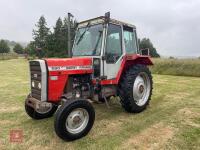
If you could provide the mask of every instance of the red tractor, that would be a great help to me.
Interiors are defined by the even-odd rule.
[[[110,19],[110,15],[106,14],[107,15],[81,22],[78,25],[72,51],[72,58],[62,58],[42,59],[30,61],[31,91],[25,102],[25,109],[27,114],[34,119],[41,119],[51,117],[56,111],[54,125],[56,134],[63,140],[74,140],[85,136],[92,128],[95,118],[95,112],[91,102],[94,101],[106,102],[112,96],[119,96],[122,107],[128,112],[133,113],[140,113],[148,106],[152,93],[152,76],[147,66],[153,64],[148,55],[148,50],[144,56],[138,46],[136,31],[136,27],[133,25],[112,19]]]

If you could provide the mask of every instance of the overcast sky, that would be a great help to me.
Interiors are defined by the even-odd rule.
[[[44,15],[47,21],[49,27],[53,27],[58,17],[65,17],[70,11],[76,18],[79,21],[103,15],[108,11],[112,12],[110,17],[131,23],[137,26],[137,30],[139,38],[146,37],[150,38],[160,54],[166,56],[200,56],[200,0],[165,0],[167,1],[159,0],[0,0],[1,9],[0,10],[0,38],[18,41],[28,41],[32,40],[32,30],[41,15]]]

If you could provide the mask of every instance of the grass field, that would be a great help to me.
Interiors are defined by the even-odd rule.
[[[154,64],[155,65],[151,67],[151,71],[156,74],[172,75],[183,76],[187,76],[200,77],[200,59],[167,59],[161,58],[163,59],[153,59]]]
[[[15,59],[11,60],[0,61],[0,150],[15,149],[68,149],[140,149],[183,149],[187,150],[192,149],[200,149],[200,78],[196,77],[187,77],[164,75],[153,75],[154,85],[153,96],[149,107],[143,112],[139,114],[129,114],[124,111],[117,100],[110,100],[111,109],[107,109],[105,104],[94,104],[96,111],[96,121],[89,135],[79,140],[71,142],[64,142],[56,136],[53,125],[54,121],[54,117],[47,119],[36,121],[29,118],[24,111],[24,100],[29,91],[29,85],[28,64],[26,60],[22,59]],[[14,130],[15,129],[23,130],[23,143],[11,143],[9,139],[10,130]]]
[[[6,60],[13,59],[17,59],[18,57],[19,56],[15,53],[0,53],[0,60]]]

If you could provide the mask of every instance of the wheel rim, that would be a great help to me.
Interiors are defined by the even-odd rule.
[[[150,93],[150,88],[151,88],[149,76],[146,74],[148,73],[142,72],[136,77],[134,84],[133,85],[133,97],[135,101],[138,106],[142,106],[145,105],[148,100]]]
[[[49,103],[47,104],[43,104],[38,108],[35,110],[36,112],[41,114],[45,114],[51,111],[53,106],[53,104]]]
[[[86,109],[80,108],[76,108],[78,109],[74,109],[68,116],[66,122],[66,127],[67,131],[68,131],[73,134],[76,134],[82,132],[86,127],[89,121],[89,115]]]

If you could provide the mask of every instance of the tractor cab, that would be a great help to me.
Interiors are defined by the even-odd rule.
[[[112,19],[109,18],[109,14],[104,16],[80,22],[77,29],[75,38],[72,50],[73,57],[92,57],[94,60],[95,71],[94,76],[97,77],[106,77],[106,79],[111,79],[116,78],[117,73],[119,70],[123,60],[122,58],[126,55],[135,55],[139,53],[139,49],[137,40],[136,27],[133,25]]]

